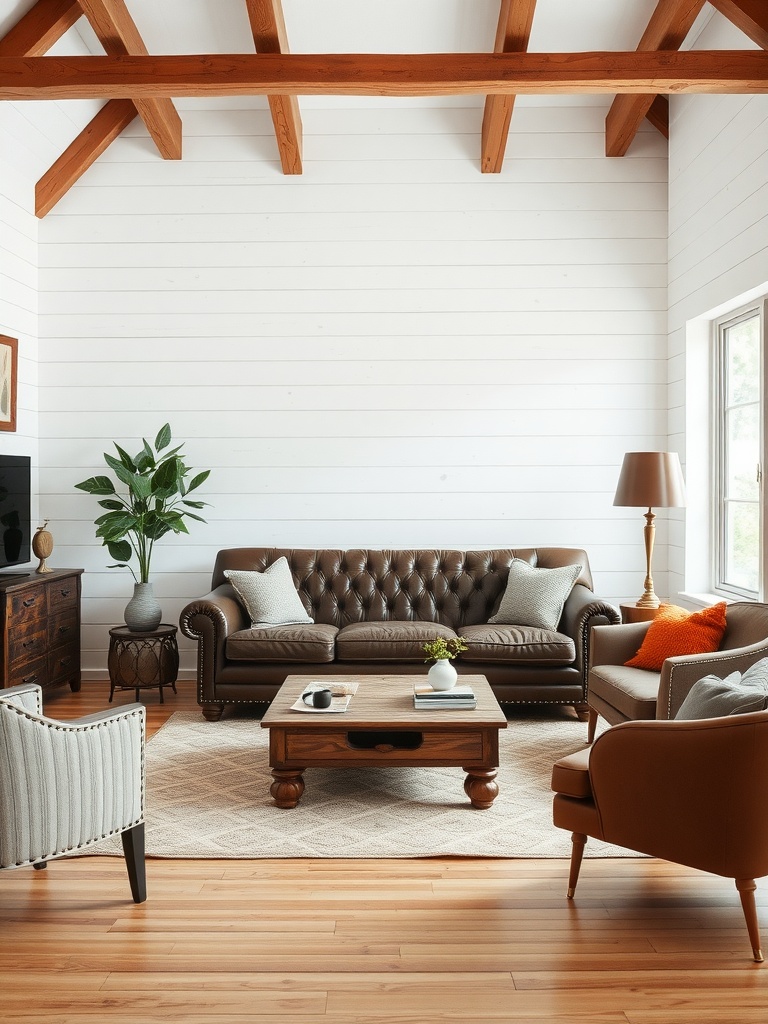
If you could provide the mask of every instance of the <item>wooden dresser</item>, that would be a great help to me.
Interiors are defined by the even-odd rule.
[[[0,575],[0,613],[2,617],[2,648],[0,655],[2,670],[2,686],[7,687],[25,683],[35,683],[47,689],[68,683],[73,691],[80,690],[80,614],[82,569],[58,569],[46,574],[16,574]]]

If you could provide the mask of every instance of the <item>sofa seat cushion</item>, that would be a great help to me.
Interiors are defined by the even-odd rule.
[[[260,628],[250,628],[233,633],[226,639],[225,654],[228,659],[235,661],[315,663],[325,663],[334,661],[337,627],[321,623],[311,623]]]
[[[536,627],[487,623],[464,626],[459,629],[459,634],[469,648],[462,656],[464,660],[474,662],[514,662],[518,664],[530,663],[549,666],[570,665],[576,660],[575,642],[572,638],[557,632]]]
[[[660,674],[649,670],[609,664],[596,666],[590,669],[588,680],[588,698],[593,694],[631,720],[648,720],[656,718],[656,709],[660,683]]]
[[[361,622],[351,623],[341,628],[336,639],[336,656],[339,661],[426,661],[423,644],[438,637],[454,638],[457,634],[449,627],[433,622],[391,620],[379,622]]]
[[[591,747],[586,747],[572,754],[565,756],[555,763],[552,770],[551,787],[554,792],[579,799],[590,799],[592,795],[591,779],[589,773],[589,758]]]

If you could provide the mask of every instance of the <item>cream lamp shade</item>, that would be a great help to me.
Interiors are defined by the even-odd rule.
[[[655,531],[653,508],[685,507],[685,487],[678,453],[662,452],[628,452],[624,457],[613,504],[617,506],[646,508],[644,534],[646,554],[646,575],[643,593],[636,603],[639,608],[657,608],[660,602],[654,591],[651,568]]]

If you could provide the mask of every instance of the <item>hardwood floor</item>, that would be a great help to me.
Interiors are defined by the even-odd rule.
[[[138,907],[131,902],[124,862],[120,858],[86,857],[52,862],[46,871],[0,871],[0,1009],[3,1020],[35,1024],[195,1022],[199,1024],[329,1024],[423,1024],[506,1021],[512,1024],[758,1024],[768,1020],[768,965],[754,965],[734,883],[649,859],[586,860],[574,902],[565,901],[567,866],[563,860],[367,860],[147,861],[149,900]],[[46,714],[65,719],[106,708],[109,684],[86,683],[79,695],[62,690],[46,701]],[[156,692],[146,694],[150,735],[176,710],[196,707],[192,683],[181,683],[161,707]],[[768,887],[764,880],[757,891],[765,943],[768,947]],[[133,693],[116,693],[115,703],[130,703]]]

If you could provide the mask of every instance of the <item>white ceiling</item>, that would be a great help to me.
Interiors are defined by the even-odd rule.
[[[290,48],[294,52],[479,52],[492,50],[501,0],[282,0]],[[243,0],[125,0],[150,53],[252,52],[253,44]],[[538,0],[529,49],[536,51],[634,50],[658,0]],[[0,0],[0,36],[34,4],[34,0]],[[74,28],[92,54],[104,52],[84,19]]]

